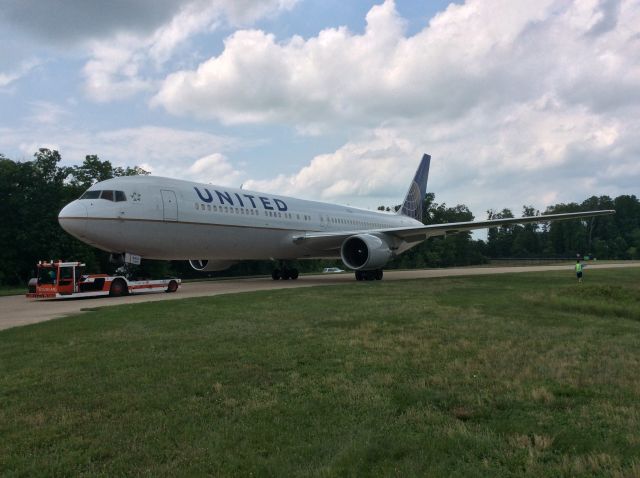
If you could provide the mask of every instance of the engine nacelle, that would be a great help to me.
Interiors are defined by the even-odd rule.
[[[356,270],[373,270],[382,268],[392,256],[392,252],[388,244],[380,237],[369,234],[358,234],[350,237],[344,241],[341,247],[341,257],[344,264],[351,269]]]
[[[201,272],[218,271],[226,270],[237,262],[233,261],[229,261],[219,260],[215,261],[211,260],[202,259],[200,260],[189,260],[190,266],[194,269]]]

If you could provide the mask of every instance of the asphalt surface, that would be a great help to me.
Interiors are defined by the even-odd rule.
[[[83,310],[116,305],[164,300],[170,300],[254,291],[341,284],[356,282],[353,273],[338,274],[306,275],[295,281],[274,281],[269,278],[258,278],[194,282],[183,284],[176,293],[148,293],[116,298],[105,297],[80,299],[46,300],[28,299],[21,295],[17,296],[0,297],[0,330],[18,326],[32,324],[82,312]],[[573,275],[573,264],[557,265],[504,267],[473,267],[438,269],[428,269],[404,271],[385,271],[384,280],[402,280],[428,278],[530,272],[555,271],[567,271],[568,275]],[[640,267],[640,261],[621,263],[587,264],[586,273],[591,269]]]

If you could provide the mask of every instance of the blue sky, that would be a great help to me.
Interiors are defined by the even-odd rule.
[[[640,6],[635,0],[533,1],[503,0],[413,1],[197,0],[114,0],[110,2],[0,0],[0,152],[14,160],[29,160],[38,147],[58,148],[67,164],[79,164],[86,154],[96,154],[116,165],[141,165],[157,175],[183,178],[367,207],[399,203],[423,151],[433,154],[429,188],[441,203],[466,203],[479,219],[487,209],[509,207],[518,213],[524,203],[540,208],[555,202],[580,201],[591,195],[637,194],[640,175]]]

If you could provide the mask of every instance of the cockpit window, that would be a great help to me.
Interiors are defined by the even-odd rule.
[[[79,199],[97,199],[99,198],[111,201],[122,202],[126,201],[126,194],[122,191],[104,190],[87,190]]]
[[[111,201],[115,200],[114,199],[114,194],[112,190],[105,190],[103,191],[102,192],[100,198],[103,199]]]
[[[100,197],[101,190],[88,190],[79,198],[82,199],[96,199]]]

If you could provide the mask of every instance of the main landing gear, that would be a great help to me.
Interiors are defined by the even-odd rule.
[[[297,269],[293,268],[290,269],[285,267],[277,268],[272,271],[272,280],[278,280],[280,279],[285,280],[297,280],[299,275],[299,271]]]
[[[375,270],[359,271],[355,271],[355,277],[357,281],[369,280],[381,280],[383,277],[383,269],[377,269]]]

